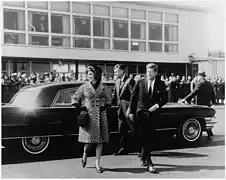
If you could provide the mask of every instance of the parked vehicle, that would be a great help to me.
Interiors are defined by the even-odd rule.
[[[2,143],[4,147],[4,142],[15,139],[20,140],[23,148],[30,154],[39,154],[45,151],[51,142],[51,138],[55,137],[64,136],[78,135],[78,128],[76,119],[78,114],[75,107],[71,107],[71,96],[82,83],[74,82],[61,82],[59,83],[52,83],[38,84],[26,86],[19,90],[9,103],[2,106]],[[215,122],[214,118],[215,110],[205,106],[200,106],[172,103],[167,103],[160,111],[159,117],[156,123],[157,131],[164,132],[169,132],[172,136],[175,134],[184,141],[192,143],[198,140],[201,136],[202,132],[213,128]],[[116,107],[113,107],[108,110],[109,130],[110,133],[117,133],[118,127]],[[106,83],[106,85],[113,89],[115,83]]]

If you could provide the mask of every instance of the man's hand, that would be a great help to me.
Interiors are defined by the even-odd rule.
[[[149,112],[153,112],[157,110],[159,107],[159,106],[160,105],[156,104],[154,105],[148,109]]]
[[[128,118],[133,122],[134,122],[134,114],[128,114]]]

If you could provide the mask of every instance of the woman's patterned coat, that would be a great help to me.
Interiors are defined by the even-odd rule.
[[[79,127],[79,137],[78,141],[80,142],[87,143],[99,143],[108,142],[109,140],[108,126],[107,119],[107,114],[105,109],[101,113],[100,111],[100,107],[104,107],[107,104],[111,104],[111,95],[109,90],[104,84],[100,83],[96,90],[93,87],[90,82],[85,82],[84,84],[80,86],[76,92],[72,97],[72,104],[78,103],[81,106],[85,106],[88,110],[90,118],[89,117],[88,125],[84,127]]]

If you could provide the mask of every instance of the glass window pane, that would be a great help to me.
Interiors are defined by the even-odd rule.
[[[128,22],[126,21],[113,20],[114,33],[114,37],[123,38],[128,38]]]
[[[141,74],[145,74],[146,72],[146,66],[144,65],[138,65],[138,73]]]
[[[76,37],[75,39],[74,37],[74,47],[85,48],[90,48],[91,46],[91,42],[90,38],[80,38]]]
[[[72,5],[73,12],[77,13],[90,14],[90,4],[86,3],[78,2],[73,2]]]
[[[34,35],[29,35],[29,45],[39,45],[48,46],[49,45],[48,36]]]
[[[96,36],[109,37],[110,35],[110,21],[109,19],[97,18],[93,18],[93,32],[94,36]]]
[[[70,47],[70,41],[69,37],[63,37],[53,36],[52,39],[52,46],[59,46]]]
[[[1,66],[2,64],[1,68],[3,73],[4,72],[8,70],[8,61],[2,61]]]
[[[55,71],[59,73],[64,73],[68,72],[69,66],[68,67],[68,62],[61,62],[63,63],[59,65],[59,63],[53,63],[52,66],[52,71]]]
[[[70,25],[69,20],[70,22],[70,17],[66,15],[62,15],[52,14],[51,17],[51,29],[52,33],[60,33],[69,34],[70,32]]]
[[[134,51],[146,51],[146,43],[144,42],[140,42],[132,41],[131,44],[131,50]]]
[[[112,16],[115,17],[128,18],[128,9],[126,8],[113,7],[112,10]]]
[[[74,19],[74,34],[85,35],[90,35],[90,17],[75,16]]]
[[[118,50],[128,50],[128,41],[122,41],[114,40],[113,43],[113,47],[114,45],[113,49]]]
[[[176,44],[165,44],[165,52],[173,52],[177,53],[178,51],[178,45]]]
[[[93,14],[96,15],[109,16],[110,14],[110,7],[109,6],[97,5],[94,4],[93,7]]]
[[[30,68],[29,63],[28,61],[16,61],[14,62],[13,63],[13,71],[16,72],[29,72],[29,66]]]
[[[94,39],[94,43],[92,44],[94,44],[94,48],[97,49],[110,49],[110,40],[100,39]]]
[[[148,14],[148,20],[157,21],[162,21],[162,13],[160,12],[149,11]]]
[[[62,1],[54,1],[56,2],[52,1],[51,2],[51,10],[53,10],[63,12],[69,12],[70,10],[70,6],[69,2],[65,1],[64,2]]]
[[[25,12],[23,11],[19,11],[4,9],[4,29],[17,30],[25,30]]]
[[[162,25],[160,24],[149,24],[149,40],[162,40]]]
[[[146,28],[145,23],[133,22],[131,22],[131,38],[134,39],[140,39],[145,40],[146,38]]]
[[[48,32],[48,17],[47,13],[39,13],[29,12],[28,23],[28,25],[29,31],[42,32]]]
[[[9,33],[5,32],[4,35],[4,43],[7,44],[24,44],[26,43],[25,38],[25,34],[23,34]]]
[[[22,1],[3,1],[3,5],[17,7],[24,7],[24,2]]]
[[[132,9],[131,12],[131,18],[135,19],[139,19],[144,20],[146,19],[146,12],[143,10],[138,10]]]
[[[178,26],[170,25],[165,25],[165,41],[178,41]]]
[[[40,73],[49,72],[50,70],[50,63],[36,62],[32,62],[32,72],[36,72]]]
[[[29,1],[27,2],[28,4],[28,8],[45,9],[48,9],[48,2],[46,1]]]
[[[178,23],[178,14],[165,13],[165,22]]]
[[[162,43],[149,43],[149,51],[153,51],[162,52]]]

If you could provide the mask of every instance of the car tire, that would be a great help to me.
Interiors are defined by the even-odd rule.
[[[202,135],[202,128],[200,122],[196,119],[192,119],[194,118],[190,119],[189,119],[184,122],[180,129],[179,134],[179,139],[189,143],[193,143],[198,141]]]
[[[50,140],[49,137],[45,137],[35,136],[36,137],[22,138],[22,145],[25,151],[26,151],[31,154],[35,155],[43,153],[47,148],[49,145]]]

